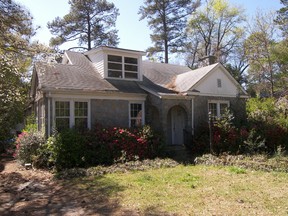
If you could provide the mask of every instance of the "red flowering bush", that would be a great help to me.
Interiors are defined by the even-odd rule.
[[[120,128],[116,127],[112,128],[104,128],[98,125],[93,130],[86,132],[85,136],[86,140],[86,146],[89,151],[87,151],[87,159],[90,164],[110,164],[116,161],[129,161],[137,159],[143,160],[141,159],[151,158],[155,157],[158,153],[162,145],[162,137],[154,133],[149,126],[144,126],[143,128],[127,129]]]

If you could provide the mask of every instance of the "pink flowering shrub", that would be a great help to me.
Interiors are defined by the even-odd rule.
[[[86,138],[86,146],[89,151],[87,151],[87,159],[93,164],[102,163],[112,163],[121,159],[121,161],[129,161],[137,159],[143,159],[156,157],[158,154],[162,146],[162,136],[155,134],[149,126],[144,126],[143,128],[127,129],[120,128],[116,127],[112,128],[104,128],[98,125],[97,125],[94,130],[89,131],[84,135]]]
[[[33,157],[37,155],[37,151],[40,146],[45,143],[45,140],[43,134],[39,132],[33,131],[25,132],[25,131],[18,135],[18,136],[15,142],[16,148],[16,150],[13,156],[22,164],[27,163],[32,163],[33,159]]]

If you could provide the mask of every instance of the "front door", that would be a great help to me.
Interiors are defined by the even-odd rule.
[[[171,124],[172,132],[172,145],[182,145],[184,144],[183,131],[185,127],[185,111],[180,107],[173,107],[171,111],[171,120],[172,126]]]

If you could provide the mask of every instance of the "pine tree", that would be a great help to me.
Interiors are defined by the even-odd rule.
[[[47,26],[50,30],[52,34],[56,36],[50,40],[50,45],[60,45],[66,42],[73,41],[78,41],[79,47],[89,50],[100,45],[117,46],[118,42],[118,38],[117,31],[114,27],[115,27],[116,20],[119,13],[117,8],[111,3],[105,0],[69,0],[70,8],[70,12],[63,17],[64,18],[56,17],[52,22],[48,22]]]
[[[165,58],[165,63],[168,63],[169,59],[169,52],[177,52],[182,46],[184,42],[184,35],[187,21],[187,17],[200,5],[200,1],[184,0],[146,0],[143,7],[142,5],[138,13],[141,15],[140,20],[146,19],[148,20],[148,24],[153,32],[150,36],[154,46],[149,48],[148,49],[149,54],[152,55],[160,52],[164,52]]]

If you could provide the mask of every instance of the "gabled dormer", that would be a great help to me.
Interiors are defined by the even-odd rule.
[[[142,57],[146,54],[145,52],[125,49],[115,48],[102,46],[95,49],[85,52],[84,55],[88,57],[101,76],[105,79],[129,80],[132,81],[141,81],[143,80],[142,76],[143,72],[142,65]]]

